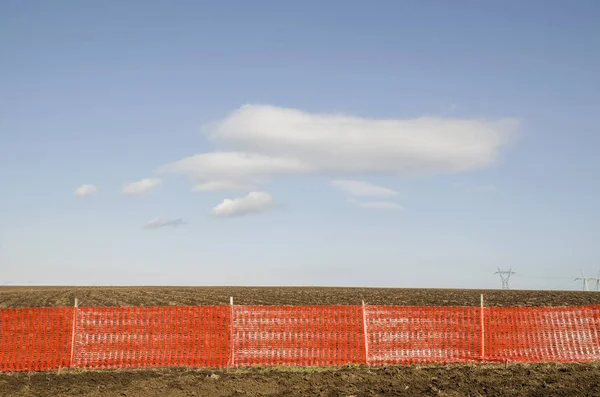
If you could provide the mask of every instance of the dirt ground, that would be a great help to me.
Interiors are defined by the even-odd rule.
[[[50,396],[113,397],[129,396],[160,397],[180,397],[203,396],[214,397],[237,396],[278,396],[282,397],[307,396],[323,397],[401,396],[541,396],[600,396],[600,364],[555,364],[529,365],[513,364],[506,367],[501,365],[405,366],[400,367],[321,369],[306,368],[293,370],[263,369],[221,371],[179,369],[66,372],[59,374],[55,372],[28,374],[0,374],[0,395],[10,397],[46,397]]]
[[[576,305],[600,305],[600,293],[594,292],[562,291],[527,291],[428,289],[333,288],[317,287],[0,287],[0,307],[39,307],[72,306],[75,298],[79,299],[81,306],[158,306],[181,305],[219,305],[228,304],[230,295],[234,297],[234,303],[242,305],[329,305],[346,304],[359,305],[363,299],[367,304],[392,305],[465,306],[478,306],[480,302],[480,294],[484,294],[486,306],[553,306]]]
[[[583,364],[557,364],[459,365],[372,367],[262,369],[258,368],[229,370],[185,369],[174,368],[168,369],[45,372],[39,373],[0,373],[0,396],[25,397],[80,396],[101,397],[141,396],[145,397],[234,396],[452,396],[600,396],[600,362]],[[370,304],[409,305],[454,305],[477,306],[481,292],[485,297],[487,306],[535,306],[600,305],[600,293],[591,292],[438,290],[432,289],[304,288],[194,287],[0,287],[0,307],[71,306],[76,296],[84,306],[199,305],[227,304],[231,295],[237,304],[288,305],[309,305],[360,304],[363,299]]]

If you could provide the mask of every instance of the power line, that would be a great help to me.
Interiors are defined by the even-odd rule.
[[[522,278],[542,279],[547,279],[566,280],[572,280],[572,276],[534,276],[524,275],[520,273],[519,272],[519,277]]]

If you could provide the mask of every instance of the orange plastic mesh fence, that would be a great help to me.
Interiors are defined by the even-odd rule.
[[[205,306],[203,307],[133,307],[111,308],[81,308],[77,310],[76,337],[74,366],[84,368],[125,368],[167,366],[194,366],[213,367],[226,366],[228,357],[229,333],[229,309],[224,306]]]
[[[235,306],[233,318],[234,341],[233,348],[233,365],[280,365],[303,366],[337,366],[352,363],[364,363],[364,354],[362,311],[361,307],[353,306],[296,306],[281,307],[269,306]]]
[[[600,359],[600,307],[596,306],[582,307],[518,308],[486,308],[486,359],[490,361],[502,361],[506,360],[523,362],[562,361],[587,361]]]
[[[73,308],[20,308],[16,309],[0,309],[0,371],[34,371],[70,367],[70,359],[73,312]]]
[[[481,360],[481,334],[480,309],[470,307],[405,307],[383,306],[366,306],[366,319],[367,323],[369,352],[368,363],[372,365],[393,364],[458,362],[477,361]]]
[[[202,306],[198,307],[109,307],[0,309],[0,371],[21,371],[55,369],[63,367],[94,368],[123,368],[163,366],[185,366],[214,367],[260,365],[327,366],[361,362],[372,365],[415,363],[477,362],[506,360],[525,362],[554,361],[584,361],[600,359],[600,307],[507,308],[445,307],[357,306]]]

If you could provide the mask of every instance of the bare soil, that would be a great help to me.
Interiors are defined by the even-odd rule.
[[[486,306],[559,306],[600,305],[600,293],[572,291],[494,290],[422,289],[356,288],[297,287],[0,287],[0,308],[72,306],[76,297],[82,306],[123,306],[224,305],[229,304],[229,299],[232,295],[236,304],[245,305],[359,305],[363,299],[367,304],[378,305],[478,306],[480,302],[480,294],[484,294]]]
[[[0,374],[0,396],[28,397],[75,396],[103,397],[130,396],[159,397],[223,396],[441,396],[600,396],[600,362],[581,364],[564,364],[452,365],[419,366],[264,369],[260,368],[223,370],[172,368],[137,370],[76,371]],[[481,292],[485,295],[487,306],[551,306],[600,304],[600,294],[591,292],[438,290],[432,289],[306,288],[200,287],[0,287],[0,307],[71,306],[76,296],[83,306],[213,305],[228,304],[231,295],[237,304],[285,305],[314,305],[359,304],[364,299],[368,304],[477,306]]]
[[[26,374],[0,374],[0,395],[14,397],[45,397],[49,396],[108,397],[134,396],[155,397],[180,397],[203,396],[217,397],[234,396],[278,396],[282,397],[307,396],[325,397],[334,396],[453,396],[600,396],[600,366],[596,364],[548,364],[528,365],[514,364],[505,368],[504,365],[412,366],[378,368],[298,369],[292,371],[277,369],[221,370],[171,369],[64,372],[60,374],[53,372]]]

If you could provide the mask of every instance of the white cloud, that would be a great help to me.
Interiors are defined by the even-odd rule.
[[[166,220],[158,219],[159,218],[151,220],[142,226],[143,229],[154,229],[168,227],[178,227],[183,225],[184,221],[180,218],[170,220]]]
[[[250,192],[249,194],[243,197],[234,199],[226,199],[212,210],[213,215],[220,217],[230,217],[246,215],[246,214],[262,212],[274,207],[276,203],[272,196],[265,192]]]
[[[208,129],[209,136],[220,146],[231,150],[199,154],[162,166],[161,171],[187,174],[200,183],[228,181],[238,184],[257,184],[279,175],[303,173],[354,174],[390,174],[399,176],[459,172],[483,168],[497,161],[503,148],[510,142],[519,124],[518,120],[512,119],[493,120],[439,117],[423,117],[411,119],[370,119],[340,114],[316,114],[293,109],[262,105],[246,105],[234,111],[223,120]]]
[[[248,192],[256,190],[256,185],[248,183],[244,183],[231,181],[211,181],[194,186],[193,191],[202,192],[224,191],[243,192]]]
[[[508,141],[518,122],[512,119],[495,121],[432,117],[423,117],[414,119],[378,120],[335,114],[313,114],[291,109],[268,106],[246,105],[235,111],[212,130],[213,138],[250,152],[299,160],[320,170],[359,172],[391,172],[401,174],[462,171],[484,167],[496,160],[500,150]]]
[[[310,166],[296,159],[262,155],[257,153],[239,152],[213,152],[194,155],[166,165],[159,168],[159,172],[166,173],[176,173],[185,174],[198,181],[204,181],[200,185],[208,184],[214,190],[232,190],[230,189],[215,189],[219,187],[243,186],[255,185],[277,175],[308,172],[312,170]]]
[[[380,186],[362,181],[352,180],[345,180],[340,179],[331,181],[331,184],[335,187],[353,196],[372,197],[392,197],[398,195],[397,191]]]
[[[354,204],[361,207],[369,209],[393,210],[399,210],[403,208],[394,202],[386,201],[370,201],[364,202],[353,199],[348,200]]]
[[[74,194],[78,197],[88,197],[93,195],[97,193],[97,189],[94,185],[88,184],[84,184],[75,189]]]
[[[158,179],[152,178],[146,178],[139,181],[128,183],[122,188],[122,193],[128,195],[136,195],[143,194],[148,192],[157,186],[162,182]]]

